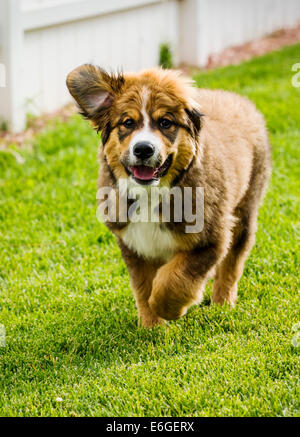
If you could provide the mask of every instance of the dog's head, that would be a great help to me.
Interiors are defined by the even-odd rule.
[[[95,128],[101,131],[105,157],[116,179],[129,177],[138,183],[144,185],[170,184],[183,171],[188,167],[196,153],[199,132],[201,127],[201,115],[197,104],[193,98],[195,90],[192,86],[191,82],[183,77],[177,72],[169,70],[155,69],[149,70],[136,74],[125,74],[111,75],[98,67],[87,64],[77,68],[68,75],[67,85],[71,94],[78,103],[82,115],[90,120]]]

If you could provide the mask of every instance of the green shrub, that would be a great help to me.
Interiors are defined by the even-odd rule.
[[[159,64],[162,68],[167,69],[173,68],[173,57],[170,45],[167,43],[163,43],[160,45],[159,58]]]

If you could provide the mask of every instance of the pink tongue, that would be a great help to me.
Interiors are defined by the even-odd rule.
[[[156,171],[156,170],[157,169],[146,166],[141,166],[132,167],[131,170],[134,176],[135,177],[142,180],[149,180],[154,178]]]

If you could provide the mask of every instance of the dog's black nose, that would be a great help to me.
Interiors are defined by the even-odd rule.
[[[133,149],[133,153],[137,158],[144,159],[150,158],[154,153],[155,150],[153,145],[149,142],[143,141],[144,142],[139,142],[134,145]]]

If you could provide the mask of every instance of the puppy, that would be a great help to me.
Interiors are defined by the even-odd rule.
[[[183,194],[190,188],[195,191],[188,197],[194,207],[197,200],[196,187],[202,187],[204,194],[203,226],[195,232],[187,232],[187,225],[191,224],[184,214],[181,220],[174,220],[175,209],[180,212],[183,206],[175,206],[175,196],[170,196],[169,204],[172,214],[169,220],[165,220],[161,208],[161,197],[149,208],[157,212],[159,219],[140,222],[133,220],[119,207],[115,218],[106,220],[107,225],[115,234],[130,275],[141,324],[148,327],[181,317],[190,306],[200,301],[207,278],[214,276],[212,303],[234,305],[237,298],[237,285],[243,271],[245,261],[254,243],[259,205],[265,191],[271,168],[269,142],[263,117],[249,100],[236,94],[218,90],[198,89],[178,72],[170,70],[153,69],[137,73],[113,75],[94,65],[82,65],[68,74],[67,83],[69,91],[78,104],[81,112],[102,135],[99,187],[109,187],[119,194],[110,198],[121,200],[125,193],[121,186],[126,182],[126,195],[131,187],[142,188],[147,193],[155,187],[163,187],[167,190]],[[126,199],[126,208],[132,206],[132,199]],[[193,218],[197,221],[197,211]]]

